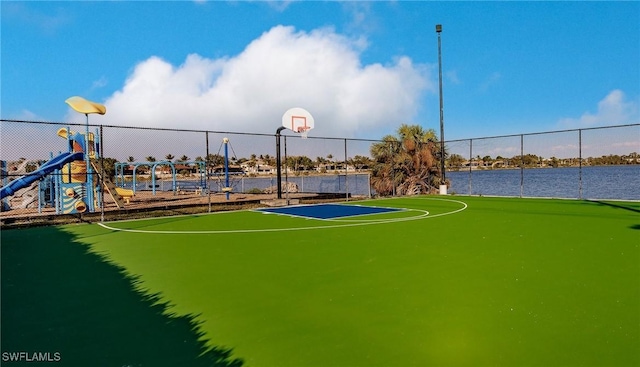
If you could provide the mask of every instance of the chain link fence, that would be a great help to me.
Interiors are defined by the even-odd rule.
[[[145,128],[69,123],[8,120],[0,120],[0,160],[3,164],[1,187],[26,175],[37,178],[2,199],[2,207],[5,212],[14,209],[36,209],[41,212],[43,208],[54,206],[54,192],[44,194],[56,179],[64,181],[65,175],[61,166],[45,173],[38,171],[49,162],[69,154],[75,148],[67,136],[75,134],[92,135],[95,142],[95,161],[102,161],[105,171],[104,178],[114,184],[123,196],[151,196],[195,194],[201,196],[246,194],[273,194],[277,192],[276,135],[232,132]],[[291,133],[281,135],[282,186],[284,195],[304,193],[327,194],[348,198],[357,196],[371,197],[369,165],[363,159],[369,155],[369,147],[375,140],[309,137],[305,139]],[[93,181],[95,187],[100,179],[96,168],[93,173],[89,172],[83,182]],[[103,199],[109,200],[107,191]]]
[[[475,195],[526,197],[640,200],[640,124],[525,134],[459,140],[446,142],[448,155],[447,166],[447,179],[451,182],[450,193]]]
[[[96,159],[100,159],[104,166],[106,178],[123,190],[130,190],[133,195],[169,193],[173,195],[188,193],[198,195],[276,193],[276,135],[232,132],[145,128],[84,124],[7,120],[0,121],[0,160],[2,164],[2,187],[17,178],[31,175],[46,163],[73,150],[72,142],[66,135],[76,133],[93,135]],[[571,198],[640,200],[640,124],[446,141],[446,177],[449,184],[449,194]],[[291,133],[281,135],[283,191],[287,195],[297,193],[325,193],[369,197],[376,194],[371,188],[371,146],[379,140],[317,137],[302,138]],[[45,177],[63,180],[65,174],[59,166],[2,199],[2,210],[36,208],[40,211],[53,203],[55,193],[43,182]],[[95,187],[100,178],[93,179]]]

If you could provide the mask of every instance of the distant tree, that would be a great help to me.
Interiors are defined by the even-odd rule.
[[[263,157],[263,160],[267,165],[274,166],[276,162],[275,163],[275,158],[272,158],[269,154],[265,154]]]
[[[314,165],[312,160],[305,156],[292,156],[287,158],[286,166],[290,168],[297,172],[303,170],[309,170],[313,169]]]
[[[156,162],[156,158],[152,156],[148,156],[144,159],[146,159],[146,161],[151,162]]]
[[[127,162],[131,163],[135,162],[135,158],[133,156],[129,156],[127,160]]]
[[[209,154],[207,157],[207,166],[211,168],[224,164],[224,157],[218,154]]]
[[[357,171],[361,170],[365,167],[370,167],[372,164],[372,159],[368,157],[359,155],[354,156],[350,161],[349,159],[349,164],[353,166]]]
[[[325,157],[327,157],[327,161],[331,164],[331,166],[335,167],[333,160],[334,156],[331,154],[329,154]]]
[[[171,154],[167,154],[165,157],[166,160],[168,161],[172,161],[175,157]]]
[[[115,175],[115,166],[118,161],[117,159],[113,158],[102,157],[102,162],[105,176],[111,180],[112,180]]]
[[[28,173],[35,171],[38,167],[39,166],[33,163],[29,163],[25,165],[25,172]]]
[[[536,155],[531,154],[527,154],[523,156],[518,156],[514,157],[514,162],[519,162],[518,166],[522,165],[525,167],[534,167],[538,165],[541,160],[541,158]]]
[[[462,155],[456,154],[451,154],[449,157],[448,162],[448,166],[451,167],[457,168],[461,167],[466,160]]]

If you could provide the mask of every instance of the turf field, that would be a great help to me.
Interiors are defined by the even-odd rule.
[[[616,202],[447,196],[384,199],[336,204],[230,212],[141,220],[2,231],[2,352],[26,351],[59,352],[66,365],[153,366],[640,366],[640,202]]]

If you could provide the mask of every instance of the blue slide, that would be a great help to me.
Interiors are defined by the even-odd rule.
[[[56,170],[61,168],[68,163],[77,160],[83,160],[84,155],[81,151],[76,153],[65,153],[61,154],[40,166],[38,169],[11,182],[0,189],[0,199],[13,195],[16,191],[29,186],[36,181]]]

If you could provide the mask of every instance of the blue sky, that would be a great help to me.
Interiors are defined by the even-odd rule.
[[[317,128],[309,135],[376,139],[394,132],[402,122],[439,130],[437,37],[434,25],[442,24],[445,140],[640,122],[640,2],[382,2],[265,2],[225,1],[131,2],[25,2],[1,1],[1,118],[56,121],[83,121],[85,117],[69,110],[64,101],[75,94],[107,105],[106,116],[90,116],[90,122],[120,125],[273,133],[283,113],[290,107],[303,107],[313,114]]]

